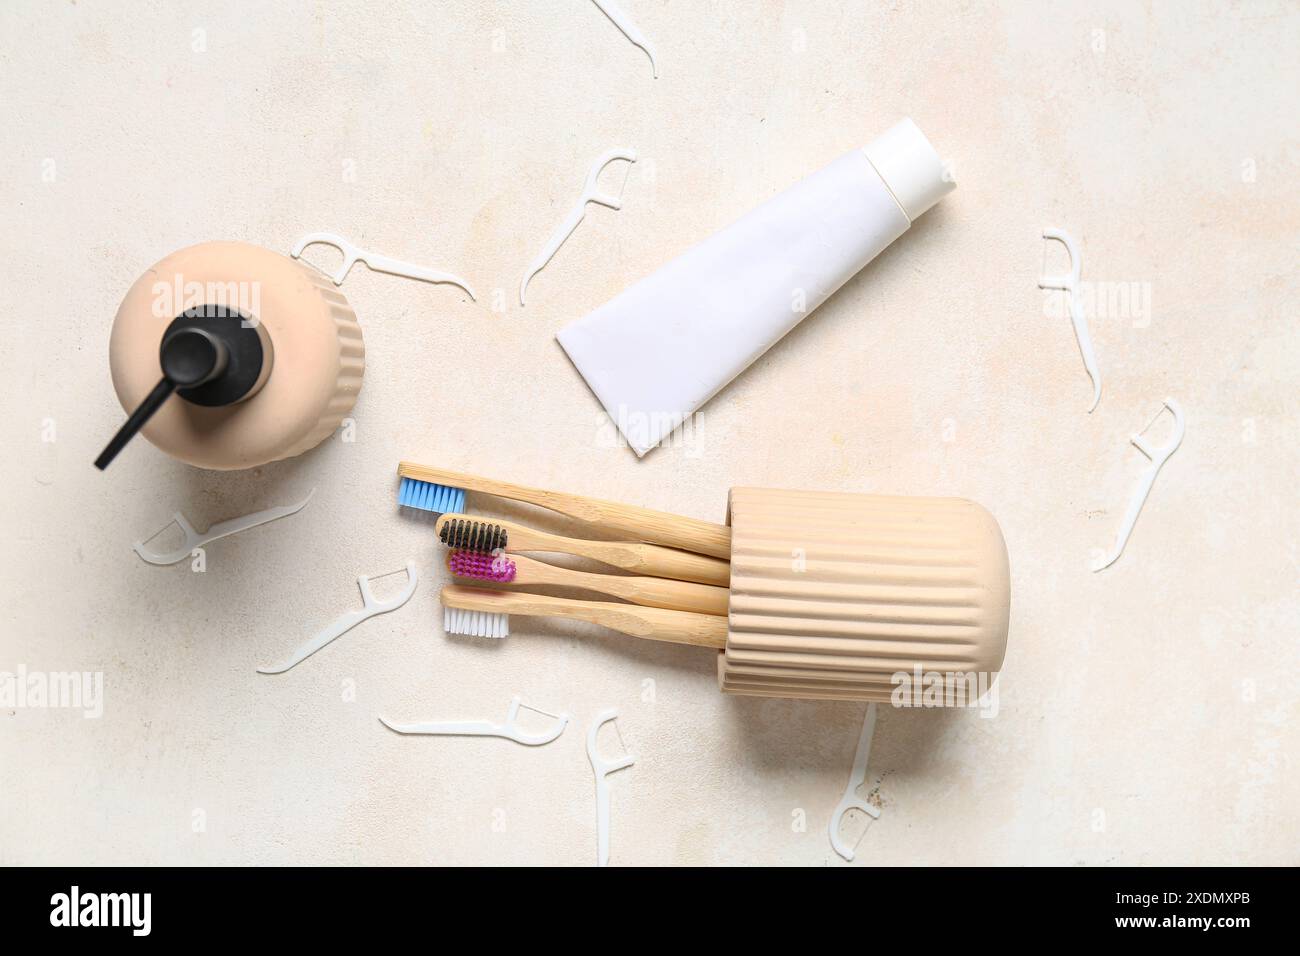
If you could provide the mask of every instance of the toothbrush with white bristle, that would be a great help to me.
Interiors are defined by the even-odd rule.
[[[584,601],[518,592],[503,592],[453,585],[442,588],[441,599],[444,609],[444,629],[447,634],[494,638],[503,638],[509,635],[509,615],[561,617],[597,624],[635,637],[666,642],[692,645],[721,650],[725,648],[728,624],[726,617],[716,615],[624,604]]]

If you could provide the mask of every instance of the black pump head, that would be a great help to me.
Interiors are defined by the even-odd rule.
[[[160,363],[164,377],[177,388],[194,388],[209,382],[225,371],[229,361],[229,350],[222,338],[202,328],[186,324],[165,335],[160,347]]]
[[[220,306],[199,306],[176,317],[164,332],[159,353],[162,378],[140,405],[134,410],[94,463],[102,471],[175,390],[182,399],[198,405],[219,406],[233,404],[248,396],[262,378],[263,367],[268,360],[257,328],[236,311]]]

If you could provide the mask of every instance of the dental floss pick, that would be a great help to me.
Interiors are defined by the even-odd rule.
[[[402,724],[391,723],[381,716],[379,720],[388,728],[400,734],[413,735],[483,736],[501,737],[526,746],[540,746],[552,742],[562,734],[569,720],[568,713],[554,713],[523,704],[518,694],[511,699],[505,723],[495,724],[489,721],[449,721]],[[558,722],[547,732],[533,734],[523,731],[516,721],[520,707],[554,718]]]
[[[636,151],[625,148],[614,148],[602,154],[590,168],[580,197],[567,216],[551,235],[546,244],[525,273],[520,286],[520,304],[525,306],[526,290],[531,279],[547,265],[567,239],[584,219],[587,203],[594,202],[617,211],[621,208],[621,195],[616,197],[598,192],[597,181],[604,168],[616,160],[624,160],[630,163],[636,163]]]
[[[843,818],[849,810],[856,809],[864,812],[874,819],[879,818],[881,810],[857,795],[858,788],[865,783],[868,760],[877,716],[877,703],[869,703],[855,753],[854,761],[848,784],[837,806],[832,814],[829,825],[829,837],[833,850],[847,861],[853,861],[856,849],[843,840],[841,829]]]
[[[133,545],[133,550],[147,563],[160,566],[175,564],[190,556],[196,548],[202,547],[213,541],[296,513],[304,508],[314,495],[314,487],[303,500],[294,504],[270,508],[214,524],[205,532],[197,532],[180,511],[175,512],[171,520],[155,533]],[[182,543],[176,548],[167,552],[158,552],[147,548],[148,543],[158,537],[172,522],[179,526],[184,537]]]
[[[650,42],[640,31],[627,13],[610,0],[592,0],[595,4],[605,15],[627,38],[631,43],[640,48],[647,54],[652,66],[653,77],[657,79],[657,65],[653,46]]]
[[[370,588],[371,577],[359,576],[357,580],[363,599],[363,609],[355,611],[345,612],[299,647],[285,660],[278,664],[257,668],[258,673],[270,675],[284,673],[324,647],[352,628],[374,616],[396,610],[405,604],[415,592],[418,582],[418,573],[414,560],[408,560],[405,567],[408,579],[405,589],[394,598],[382,602],[375,599]],[[400,569],[373,576],[377,578],[399,573]]]
[[[1101,559],[1091,570],[1098,572],[1110,566],[1121,556],[1134,529],[1138,517],[1160,471],[1165,463],[1180,446],[1185,433],[1185,421],[1179,405],[1172,398],[1166,398],[1161,409],[1144,428],[1130,437],[1130,443],[1151,461],[1129,503],[1114,546],[1109,556]],[[1174,429],[1165,445],[1157,448],[1150,446],[1141,434],[1153,426],[1166,409],[1173,415]]]
[[[630,752],[606,762],[597,750],[597,737],[600,726],[608,722],[618,720],[618,710],[610,708],[600,712],[590,726],[587,735],[587,753],[595,776],[598,826],[598,866],[605,867],[609,860],[610,802],[607,776],[619,770],[632,766],[636,758]],[[626,749],[616,722],[615,729],[621,745]]]
[[[1080,297],[1081,255],[1072,237],[1063,230],[1045,227],[1042,233],[1044,239],[1057,240],[1065,246],[1071,263],[1070,272],[1064,276],[1041,277],[1038,282],[1039,288],[1062,291],[1067,294],[1071,319],[1085,368],[1093,385],[1093,400],[1088,410],[1089,414],[1097,407],[1101,394],[1101,377]]]
[[[399,260],[363,249],[336,234],[318,232],[304,235],[295,244],[291,252],[292,258],[299,259],[308,246],[316,244],[330,245],[338,249],[343,255],[343,262],[330,278],[336,286],[341,285],[355,263],[361,261],[371,270],[436,284],[443,283],[456,285],[468,294],[471,300],[475,300],[475,295],[466,282],[456,275]]]

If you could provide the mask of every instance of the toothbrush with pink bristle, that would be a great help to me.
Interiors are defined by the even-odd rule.
[[[728,606],[728,588],[660,578],[592,573],[559,567],[520,555],[508,557],[502,552],[487,554],[456,549],[449,554],[448,565],[453,576],[496,584],[512,584],[524,586],[553,586],[580,589],[622,599],[637,605],[726,617]]]

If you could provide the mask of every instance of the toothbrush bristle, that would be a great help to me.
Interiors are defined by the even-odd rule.
[[[465,493],[464,489],[454,488],[403,476],[400,481],[399,490],[399,505],[421,509],[439,514],[448,513],[458,513],[464,511]]]
[[[488,555],[458,550],[451,553],[449,563],[451,573],[456,576],[494,582],[507,583],[515,579],[517,568],[515,563],[503,554]]]
[[[508,544],[508,534],[505,528],[499,525],[460,518],[445,520],[439,531],[440,540],[450,548],[475,552],[487,555],[506,549]]]
[[[444,630],[446,634],[502,639],[509,635],[509,616],[505,613],[482,612],[444,606]]]

